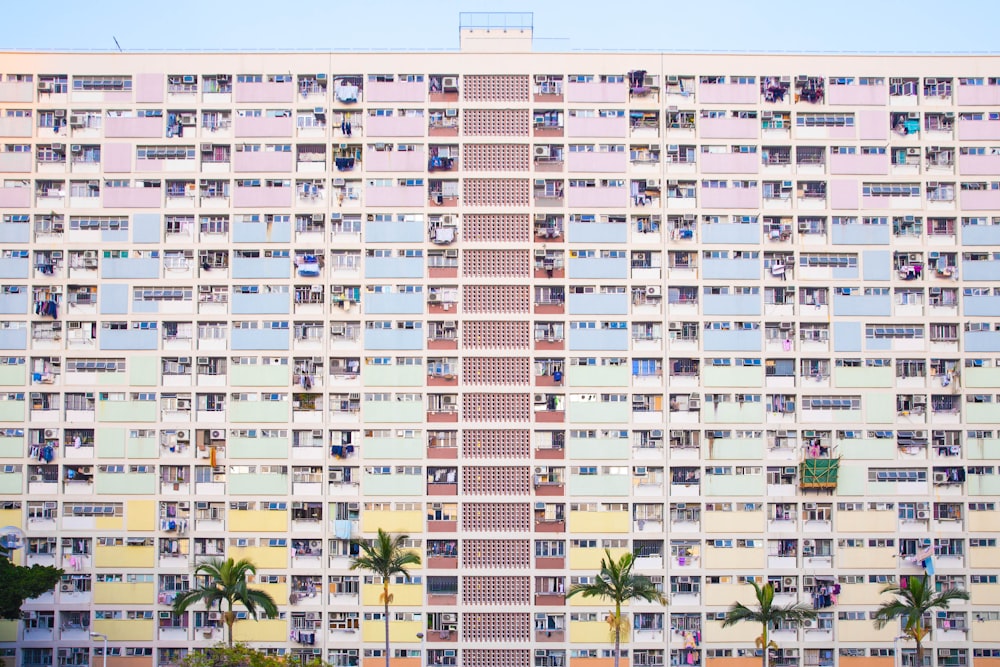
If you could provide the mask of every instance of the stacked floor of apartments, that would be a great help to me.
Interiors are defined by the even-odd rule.
[[[514,52],[193,54],[7,53],[0,68],[0,524],[25,532],[17,562],[58,565],[66,574],[53,592],[25,604],[23,620],[0,624],[0,654],[8,667],[95,666],[106,634],[109,666],[164,667],[223,638],[218,614],[198,608],[176,617],[170,604],[200,562],[219,556],[253,559],[260,571],[251,583],[279,601],[280,618],[236,623],[236,638],[276,653],[369,667],[383,660],[380,583],[351,565],[351,538],[404,532],[424,560],[410,583],[394,582],[390,629],[395,667],[604,667],[612,661],[605,602],[563,597],[570,586],[593,578],[604,550],[636,555],[636,569],[661,585],[670,605],[632,604],[624,660],[635,667],[755,665],[753,625],[722,629],[721,615],[734,600],[750,601],[748,580],[774,583],[778,601],[812,604],[817,620],[776,629],[778,667],[889,667],[914,664],[914,648],[895,624],[876,632],[870,619],[884,585],[928,571],[939,589],[966,588],[972,599],[932,616],[931,665],[1000,665],[1000,552],[997,548],[1000,438],[1000,82],[997,58],[533,53]]]

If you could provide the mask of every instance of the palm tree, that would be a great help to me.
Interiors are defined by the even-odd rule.
[[[658,603],[665,605],[668,601],[647,576],[631,574],[635,556],[631,553],[624,553],[616,563],[609,549],[605,549],[605,557],[602,558],[598,575],[591,583],[573,585],[566,596],[567,599],[579,594],[586,598],[590,597],[605,598],[615,603],[615,609],[606,617],[614,637],[614,667],[619,666],[621,636],[624,629],[627,633],[628,628],[621,612],[622,604],[631,600],[641,600]]]
[[[264,591],[250,589],[247,585],[248,575],[256,575],[256,567],[251,561],[244,559],[236,561],[232,558],[225,559],[214,559],[200,564],[194,571],[194,575],[205,577],[205,581],[199,587],[188,590],[178,595],[174,600],[173,607],[174,614],[180,614],[199,601],[203,601],[208,610],[217,605],[228,630],[228,645],[233,646],[233,626],[236,620],[236,613],[233,609],[235,603],[240,603],[245,607],[250,617],[256,620],[260,609],[266,619],[278,617],[278,608],[272,597]],[[226,609],[222,610],[225,602]]]
[[[889,593],[897,597],[893,600],[884,602],[874,613],[874,624],[876,629],[884,629],[893,619],[900,618],[904,621],[902,635],[914,639],[916,650],[916,666],[923,667],[923,640],[931,634],[931,626],[924,626],[924,616],[934,609],[947,609],[952,601],[969,599],[969,592],[959,589],[950,589],[937,593],[925,574],[921,576],[908,576],[903,579],[907,585],[889,585],[883,588],[882,593]]]
[[[727,611],[722,627],[726,628],[744,622],[759,623],[763,633],[754,641],[763,654],[762,661],[763,667],[768,667],[768,653],[771,648],[777,648],[777,644],[770,638],[770,632],[783,622],[790,621],[799,622],[816,617],[816,612],[804,603],[795,603],[784,606],[775,606],[774,601],[775,587],[769,582],[760,587],[753,579],[747,581],[753,586],[757,603],[755,607],[751,608],[739,602],[734,603]]]
[[[402,574],[407,582],[410,578],[407,566],[421,564],[420,555],[402,546],[409,536],[405,535],[392,536],[379,527],[377,536],[373,541],[363,540],[351,540],[362,552],[352,560],[351,569],[364,569],[382,578],[383,590],[380,599],[384,605],[385,643],[385,665],[389,667],[390,657],[389,605],[393,597],[389,592],[389,581],[395,575]]]

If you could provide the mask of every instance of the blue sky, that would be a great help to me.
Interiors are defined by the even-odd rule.
[[[312,50],[433,50],[458,48],[458,13],[504,10],[534,12],[536,50],[551,51],[589,50],[883,52],[993,52],[1000,50],[994,32],[1000,16],[1000,3],[993,0],[819,0],[654,0],[622,4],[606,0],[551,0],[545,3],[510,0],[355,0],[347,3],[340,0],[168,0],[159,4],[142,0],[101,0],[89,3],[72,0],[53,0],[45,5],[7,0],[3,5],[4,37],[0,49],[47,49],[114,50],[114,36],[125,50],[234,50],[257,49]]]

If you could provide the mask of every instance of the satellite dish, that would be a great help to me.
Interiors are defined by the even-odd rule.
[[[20,528],[13,526],[7,526],[0,529],[0,548],[8,552],[18,549],[22,549],[24,545],[24,533]]]

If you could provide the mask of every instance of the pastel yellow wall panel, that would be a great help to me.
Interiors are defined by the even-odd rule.
[[[968,528],[970,532],[1000,532],[1000,513],[993,511],[989,512],[985,511],[972,511],[967,514],[968,522]]]
[[[975,605],[1000,605],[1000,586],[993,584],[971,584],[969,588],[971,599],[971,603]],[[997,634],[992,635],[992,637],[1000,636],[1000,627],[997,627]],[[974,632],[979,624],[973,624]]]
[[[604,620],[611,608],[598,612],[598,617],[602,620],[594,621],[570,621],[569,628],[569,638],[571,643],[588,643],[601,642],[613,640],[610,631],[608,623]],[[591,604],[595,604],[594,599],[591,597]]]
[[[409,534],[423,532],[424,514],[420,511],[367,510],[362,513],[361,528],[362,532],[375,534],[380,527],[387,532]]]
[[[581,533],[594,533],[599,534],[616,533],[627,533],[631,530],[629,513],[625,512],[606,512],[573,511],[569,512],[569,532],[574,534]]]
[[[705,662],[706,667],[755,667],[760,664],[761,660],[755,657],[708,657]]]
[[[896,513],[891,511],[847,511],[837,513],[837,528],[839,532],[863,532],[896,533],[898,517]]]
[[[287,567],[288,563],[288,547],[274,547],[256,546],[254,547],[231,547],[228,555],[236,560],[245,559],[251,560],[255,564],[258,569],[279,569]]]
[[[763,548],[716,548],[709,543],[705,546],[704,557],[704,568],[711,570],[724,570],[724,574],[730,574],[733,570],[751,568],[763,568],[765,564],[765,552]]]
[[[99,604],[142,605],[155,603],[155,583],[95,582],[93,586],[94,603]]]
[[[267,593],[274,599],[276,603],[281,604],[289,598],[289,588],[287,583],[270,583],[266,584],[250,584],[249,588]]]
[[[238,620],[233,627],[233,636],[235,642],[260,642],[267,641],[282,642],[288,640],[288,621],[280,619],[261,619],[256,621],[250,618],[243,620]]]
[[[98,619],[93,622],[92,631],[108,635],[109,641],[150,641],[154,639],[154,620],[147,620],[143,619],[135,620]]]
[[[854,657],[840,656],[839,661],[839,667],[895,667],[895,658],[891,656],[885,657]],[[984,667],[976,660],[977,667]]]
[[[973,642],[994,642],[1000,634],[1000,621],[985,621],[981,622],[973,622],[971,625],[971,638]],[[975,600],[975,595],[972,602],[979,605],[979,601]],[[976,659],[976,665],[980,664],[979,659]],[[991,588],[998,588],[992,584]]]
[[[0,620],[0,642],[13,642],[17,640],[19,627],[19,621],[9,620]]]
[[[94,517],[94,525],[95,529],[100,530],[119,531],[124,529],[124,517],[105,516]]]
[[[894,637],[898,634],[899,630],[891,624],[881,630],[876,630],[870,620],[839,620],[837,624],[838,640],[846,642],[892,642]]]
[[[130,568],[154,568],[156,558],[155,547],[151,546],[98,546],[94,549],[94,561],[95,567],[104,568],[122,568],[118,571]]]
[[[569,551],[569,568],[575,570],[599,570],[601,561],[605,556],[605,550],[602,548],[573,548],[571,547]],[[610,550],[613,558],[616,561],[624,554],[631,551],[627,548],[614,548]]]
[[[707,584],[704,588],[704,605],[709,606],[719,606],[728,607],[735,602],[740,602],[748,605],[752,604],[755,598],[753,588],[748,584],[724,583],[718,584]]]
[[[763,511],[751,512],[733,512],[713,511],[702,513],[702,520],[705,532],[714,533],[759,533],[765,530],[765,515]]]
[[[126,504],[125,512],[126,516],[126,529],[130,531],[152,531],[156,529],[157,513],[156,501],[152,500],[129,500]]]
[[[420,642],[416,638],[416,634],[422,631],[422,621],[390,621],[390,642]],[[366,642],[384,642],[384,620],[371,620],[362,622],[362,640]]]
[[[879,604],[884,600],[881,591],[884,586],[881,584],[846,584],[842,586],[840,596],[838,596],[838,605],[875,605]]]
[[[986,569],[997,570],[1000,566],[1000,549],[994,547],[992,548],[986,547],[969,548],[969,563],[971,568],[978,569]]]
[[[234,532],[288,532],[288,512],[280,510],[231,510],[228,515],[229,531]]]
[[[898,557],[895,549],[891,547],[864,547],[862,548],[843,548],[838,550],[837,557],[839,566],[848,569],[894,569],[898,563]]]
[[[23,527],[23,509],[11,509],[9,510],[0,510],[0,527],[12,526],[19,527]]]
[[[421,606],[423,602],[423,586],[419,584],[390,584],[389,592],[393,597],[389,607],[402,606]],[[362,604],[370,606],[381,606],[385,603],[380,599],[384,588],[381,584],[362,584]]]
[[[722,623],[718,621],[706,621],[704,637],[710,637],[712,642],[719,642],[748,644],[752,644],[760,634],[761,630],[760,626],[752,623],[744,623],[726,628],[722,628]]]

